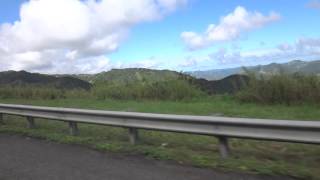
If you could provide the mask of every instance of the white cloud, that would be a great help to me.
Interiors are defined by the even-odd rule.
[[[123,68],[145,68],[158,69],[162,64],[160,60],[153,56],[146,59],[141,60],[129,63],[124,63],[120,61],[114,64],[112,68],[122,69]]]
[[[188,56],[181,62],[180,62],[178,66],[184,68],[192,67],[196,67],[198,64],[209,61],[210,59],[210,57],[209,56],[201,57]]]
[[[154,69],[159,68],[157,67],[161,64],[160,63],[153,60],[142,60],[144,61],[139,61],[132,63],[128,64],[124,64],[120,67],[123,68],[149,68]]]
[[[211,59],[217,61],[221,64],[226,64],[259,63],[291,60],[298,59],[302,59],[302,60],[311,58],[311,59],[315,58],[320,57],[320,38],[299,38],[295,43],[291,44],[285,43],[281,44],[274,48],[268,49],[264,49],[242,52],[237,51],[235,52],[229,52],[225,51],[221,54],[222,53],[214,53],[210,55]]]
[[[185,57],[187,58],[178,65],[181,67],[192,67],[197,65],[198,63],[197,59],[193,58],[195,57],[189,56],[187,57]]]
[[[290,44],[286,43],[281,44],[276,47],[267,49],[258,49],[247,51],[241,51],[238,49],[231,49],[221,48],[205,57],[188,57],[179,65],[183,67],[194,68],[202,67],[207,68],[210,66],[229,67],[232,66],[243,66],[254,65],[273,62],[282,62],[299,59],[304,60],[312,60],[320,58],[320,38],[301,38]]]
[[[0,61],[1,69],[22,69],[34,71],[40,71],[44,69],[60,72],[59,67],[74,65],[74,68],[70,67],[70,71],[74,69],[83,72],[92,71],[89,69],[104,67],[109,61],[103,56],[117,50],[121,44],[127,37],[130,30],[134,25],[148,21],[158,20],[185,3],[187,0],[80,0],[30,0],[22,5],[20,11],[20,19],[13,23],[0,24]],[[83,68],[79,67],[83,64]],[[58,66],[62,64],[65,66]]]
[[[51,55],[56,53],[50,50],[47,51],[40,52],[36,51],[29,51],[21,53],[10,54],[0,55],[0,71],[7,70],[13,70],[34,69],[38,69],[40,70],[47,67],[51,67],[52,63],[49,58],[53,56]]]
[[[10,69],[19,70],[23,67],[28,67],[29,64],[33,64],[31,68],[30,66],[30,70],[36,69],[37,72],[55,74],[64,74],[68,73],[73,74],[83,73],[88,74],[98,73],[103,71],[107,71],[116,68],[116,69],[129,68],[148,68],[157,69],[161,64],[157,59],[153,57],[146,59],[133,62],[115,61],[110,60],[109,58],[103,55],[97,56],[92,56],[83,58],[73,59],[72,58],[66,59],[65,57],[66,51],[50,51],[43,54],[35,52],[20,55],[25,56],[22,61],[16,57],[11,57],[11,59],[14,59],[13,62],[20,62],[18,63],[10,63]],[[27,55],[29,57],[30,61],[28,61]],[[72,51],[70,55],[72,57]],[[37,58],[32,57],[36,56]]]
[[[218,25],[210,24],[205,32],[201,34],[192,31],[188,31],[181,33],[181,37],[184,42],[189,50],[194,50],[204,48],[218,42],[232,41],[240,37],[243,32],[247,32],[265,26],[265,25],[280,19],[280,15],[271,11],[268,15],[264,15],[259,12],[254,11],[254,12],[247,11],[244,7],[238,6],[233,12],[221,18]]]

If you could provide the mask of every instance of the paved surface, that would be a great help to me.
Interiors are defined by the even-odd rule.
[[[12,135],[0,134],[0,180],[97,180],[187,180],[276,180],[284,180],[290,178],[252,175],[235,173],[216,172],[208,169],[202,169],[180,165],[171,162],[151,160],[136,156],[130,156],[121,154],[103,153],[79,146],[73,145],[59,144],[47,141]]]

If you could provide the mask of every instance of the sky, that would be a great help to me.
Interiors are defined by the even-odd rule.
[[[219,69],[270,63],[275,62],[280,63],[298,59],[308,61],[320,59],[320,0],[223,0],[92,0],[12,0],[8,1],[0,1],[0,71],[13,70],[24,70],[35,72],[54,74],[79,73],[96,73],[116,68],[138,68],[169,69],[179,71],[187,71]]]

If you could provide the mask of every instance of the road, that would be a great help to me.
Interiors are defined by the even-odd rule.
[[[121,154],[100,152],[84,147],[76,145],[59,144],[53,142],[14,135],[0,134],[0,180],[286,180],[291,178],[283,177],[274,177],[248,174],[223,172],[180,165],[172,162],[147,159],[141,156],[133,156]]]

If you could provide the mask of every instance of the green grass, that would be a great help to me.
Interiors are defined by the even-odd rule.
[[[129,144],[126,129],[93,125],[79,124],[80,134],[78,137],[68,136],[68,129],[66,124],[62,122],[50,121],[39,119],[36,120],[37,128],[32,130],[26,128],[26,122],[24,118],[12,116],[5,116],[5,125],[0,126],[0,133],[16,133],[50,140],[62,143],[79,144],[91,147],[98,150],[134,154],[141,154],[151,158],[159,159],[172,160],[181,163],[201,167],[206,167],[228,171],[241,171],[255,173],[277,175],[286,175],[304,179],[319,179],[320,175],[320,147],[316,145],[308,145],[289,143],[232,139],[231,144],[232,156],[225,160],[220,158],[217,147],[217,141],[214,137],[183,134],[163,132],[140,130],[140,140],[138,145],[134,146]],[[272,105],[241,104],[230,97],[222,96],[205,99],[181,102],[159,101],[118,101],[110,100],[104,101],[75,99],[53,100],[33,100],[11,99],[0,100],[1,103],[5,103],[28,104],[46,106],[73,107],[82,108],[112,110],[180,114],[211,115],[217,115],[244,117],[303,120],[320,120],[319,106],[313,105],[288,106],[282,105]]]

